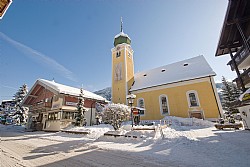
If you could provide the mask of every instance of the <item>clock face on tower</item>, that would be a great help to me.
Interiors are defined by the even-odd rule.
[[[123,80],[122,79],[122,63],[119,63],[115,65],[114,77],[115,81]]]

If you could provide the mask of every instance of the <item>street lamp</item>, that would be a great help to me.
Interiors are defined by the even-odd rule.
[[[128,101],[129,105],[130,103],[131,109],[131,114],[132,128],[133,126],[133,115],[132,106],[134,102],[134,100],[136,97],[136,95],[132,94],[128,95],[126,97]]]

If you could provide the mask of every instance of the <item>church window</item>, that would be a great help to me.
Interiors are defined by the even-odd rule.
[[[166,95],[162,95],[159,97],[160,107],[160,111],[162,115],[168,115],[169,114],[169,110],[168,99]]]
[[[139,98],[137,101],[137,106],[140,108],[145,108],[144,98],[143,100],[143,98]],[[145,115],[144,110],[140,110],[140,115],[144,115],[144,113]]]
[[[131,58],[131,55],[129,51],[128,53],[128,57]]]
[[[121,52],[119,51],[117,52],[116,53],[116,58],[120,57],[121,56]]]
[[[199,101],[197,92],[193,90],[189,91],[187,93],[187,98],[189,107],[198,107],[199,105]]]

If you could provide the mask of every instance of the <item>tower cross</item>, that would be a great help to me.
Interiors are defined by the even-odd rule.
[[[122,16],[121,19],[121,32],[123,32],[123,27]]]

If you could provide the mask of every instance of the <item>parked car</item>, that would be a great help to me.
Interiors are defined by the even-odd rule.
[[[13,123],[13,119],[9,117],[7,117],[6,120],[5,124],[8,125],[14,124]]]
[[[0,122],[1,124],[5,124],[6,122],[6,117],[4,116],[0,116]]]

